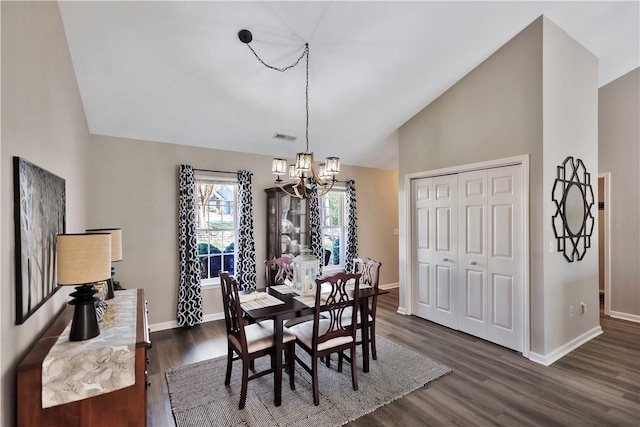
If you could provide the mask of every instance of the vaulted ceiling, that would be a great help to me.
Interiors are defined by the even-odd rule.
[[[640,66],[639,2],[543,2],[529,1],[495,2],[472,1],[352,2],[325,1],[317,2],[222,1],[178,2],[63,1],[59,3],[77,80],[90,131],[95,134],[287,157],[305,148],[305,77],[304,62],[286,72],[273,71],[262,65],[236,35],[243,28],[253,32],[252,48],[269,64],[279,67],[290,65],[300,56],[305,42],[309,43],[310,148],[317,158],[335,154],[346,164],[393,169],[397,168],[398,151],[397,129],[542,14],[550,19],[599,58],[599,82],[601,86]],[[295,143],[273,139],[275,133],[297,136]]]

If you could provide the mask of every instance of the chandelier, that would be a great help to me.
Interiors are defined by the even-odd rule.
[[[260,63],[271,69],[282,72],[286,71],[294,67],[304,58],[306,63],[306,82],[305,91],[306,125],[305,130],[306,146],[305,151],[296,153],[295,163],[289,164],[285,158],[273,158],[272,165],[272,173],[277,176],[275,183],[289,195],[300,198],[320,197],[328,192],[336,182],[335,176],[340,172],[340,159],[336,157],[327,157],[324,163],[315,164],[313,152],[309,151],[309,46],[306,42],[303,52],[295,62],[287,67],[279,68],[266,64],[257,54],[249,44],[252,40],[252,35],[249,30],[243,29],[238,34],[239,40],[246,44]]]

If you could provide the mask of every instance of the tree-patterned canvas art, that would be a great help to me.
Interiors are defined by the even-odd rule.
[[[65,180],[19,157],[14,157],[14,198],[16,297],[16,324],[21,324],[58,290],[56,279],[56,235],[65,233]]]

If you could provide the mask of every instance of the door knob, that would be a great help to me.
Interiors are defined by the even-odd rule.
[[[444,262],[450,261],[449,260],[449,259],[445,257],[441,260]]]
[[[469,261],[469,265],[475,265],[478,263],[475,261]]]

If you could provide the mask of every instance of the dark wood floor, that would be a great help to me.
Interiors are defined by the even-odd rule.
[[[353,426],[423,426],[456,425],[460,426],[491,425],[517,426],[522,425],[549,426],[640,426],[640,325],[602,316],[601,323],[604,333],[548,367],[531,362],[515,352],[473,337],[412,316],[397,315],[398,293],[397,289],[379,299],[378,334],[453,368],[453,373],[348,425]],[[148,393],[148,426],[174,426],[164,374],[166,369],[226,354],[224,321],[215,321],[187,329],[163,331],[150,334],[152,341],[150,373],[151,386]]]

